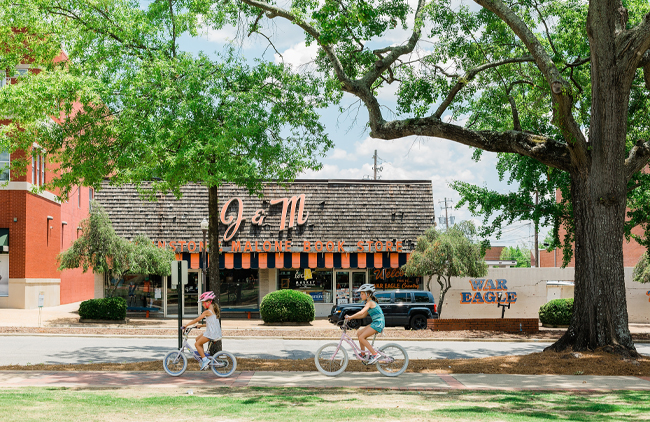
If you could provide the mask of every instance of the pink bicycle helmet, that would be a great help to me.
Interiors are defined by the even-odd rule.
[[[198,302],[200,303],[205,301],[214,300],[215,298],[215,294],[211,291],[207,291],[200,295]]]

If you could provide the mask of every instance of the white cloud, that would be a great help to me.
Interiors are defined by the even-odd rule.
[[[314,61],[317,55],[318,47],[314,42],[310,46],[306,46],[306,43],[303,41],[292,46],[283,52],[282,53],[282,58],[277,52],[274,56],[276,64],[283,62],[287,64],[291,64],[294,68],[296,68]]]
[[[327,157],[328,159],[337,160],[343,160],[356,161],[357,159],[358,158],[354,155],[349,153],[343,149],[338,148],[334,148],[332,153]]]
[[[207,40],[211,42],[220,43],[229,43],[233,41],[237,38],[238,32],[237,28],[230,25],[227,25],[222,28],[218,30],[211,29],[204,26],[204,35]]]

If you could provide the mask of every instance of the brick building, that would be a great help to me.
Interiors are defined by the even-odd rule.
[[[48,162],[48,158],[38,153],[38,145],[34,144],[34,151],[18,151],[12,154],[0,150],[0,308],[34,308],[38,306],[39,294],[43,294],[44,306],[53,306],[94,298],[94,278],[91,272],[84,274],[79,270],[58,271],[57,255],[69,247],[80,234],[78,229],[80,221],[88,216],[89,202],[93,194],[89,188],[77,188],[67,202],[57,200],[57,192],[32,193],[32,188],[42,186],[56,174],[57,168]],[[7,167],[11,161],[26,154],[34,155],[25,175],[11,174]],[[17,82],[15,78],[1,78],[0,89],[9,84]],[[37,71],[26,65],[19,65],[18,73]],[[58,59],[66,60],[62,54]]]
[[[629,242],[624,240],[623,245],[623,251],[624,267],[635,267],[641,257],[646,249],[632,238]],[[561,249],[556,249],[549,252],[544,249],[539,250],[540,267],[562,267],[563,253]],[[639,236],[643,236],[643,229],[640,227],[635,227],[632,231],[632,233]],[[567,267],[575,267],[575,257],[573,257]],[[566,232],[560,227],[560,238],[562,239]],[[559,201],[559,191],[557,194]]]

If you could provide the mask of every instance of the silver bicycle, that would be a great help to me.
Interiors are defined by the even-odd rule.
[[[182,375],[187,368],[188,360],[186,355],[189,355],[201,363],[201,358],[197,351],[189,344],[188,339],[189,333],[195,327],[188,327],[182,330],[183,341],[180,349],[168,353],[163,360],[163,367],[166,373],[176,377]],[[204,353],[210,360],[208,365],[214,374],[220,377],[228,377],[236,370],[237,362],[235,357],[232,353],[225,351],[219,351],[212,357],[209,352]]]
[[[326,344],[319,348],[315,356],[315,363],[318,370],[323,374],[329,376],[336,376],[342,373],[347,367],[349,360],[348,353],[342,346],[344,340],[352,349],[354,354],[364,365],[368,365],[371,356],[362,356],[360,349],[347,333],[348,327],[346,319],[342,324],[341,328],[343,332],[340,341]],[[403,373],[407,369],[409,361],[408,355],[405,349],[399,345],[394,343],[390,343],[375,349],[381,356],[375,364],[379,372],[386,376],[397,376]],[[372,341],[373,349],[376,333]]]

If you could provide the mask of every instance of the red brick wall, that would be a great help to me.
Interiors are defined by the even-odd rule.
[[[9,229],[9,278],[25,278],[25,258],[26,222],[25,218],[26,196],[26,192],[22,191],[4,190],[0,190],[0,227]],[[14,217],[18,220],[13,222]]]
[[[511,318],[505,319],[428,319],[428,328],[434,331],[449,331],[472,330],[500,331],[507,332],[518,332],[535,333],[539,331],[539,320],[535,318]]]
[[[26,211],[25,215],[26,225],[26,255],[25,278],[59,278],[56,262],[56,257],[60,251],[60,232],[59,228],[61,223],[60,210],[60,205],[42,197],[25,192],[26,198]],[[54,220],[47,220],[47,216],[52,216]]]
[[[59,224],[60,240],[60,250],[63,251],[69,248],[82,232],[77,230],[82,220],[87,218],[89,210],[89,188],[83,187],[74,190],[68,201],[61,204],[61,220],[67,222],[67,225]],[[62,304],[70,303],[89,299],[94,297],[94,276],[91,269],[84,273],[79,269],[61,271],[60,300]],[[81,207],[78,206],[79,202],[77,197],[81,192]]]

